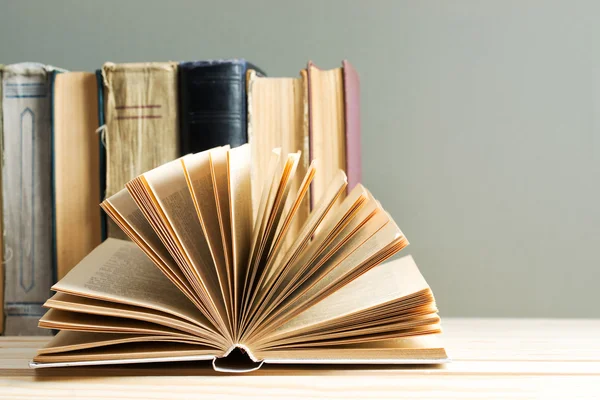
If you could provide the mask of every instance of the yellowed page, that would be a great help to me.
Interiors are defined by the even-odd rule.
[[[339,169],[338,173],[330,183],[326,192],[321,200],[314,209],[306,223],[298,235],[293,245],[285,252],[274,256],[273,270],[271,279],[273,282],[267,281],[264,287],[269,287],[274,284],[275,280],[280,277],[280,273],[286,271],[291,265],[304,249],[321,223],[334,206],[335,203],[345,190],[347,185],[347,179],[345,173]]]
[[[292,223],[296,223],[302,221],[298,228],[298,232],[308,217],[303,217],[300,211],[303,204],[309,200],[308,192],[311,184],[316,172],[316,161],[312,161],[301,183],[299,190],[295,193],[291,193],[292,202],[288,202],[286,206],[285,216],[279,229],[267,263],[272,262],[276,254],[289,248],[293,243],[295,239],[295,229],[292,229]]]
[[[393,224],[385,231],[380,232],[385,225],[389,223],[389,216],[380,207],[376,200],[371,198],[337,236],[327,249],[327,253],[316,259],[310,253],[298,262],[305,265],[299,268],[304,277],[295,277],[295,283],[288,285],[289,289],[285,295],[282,293],[270,304],[265,313],[272,313],[266,321],[280,320],[285,319],[287,315],[301,307],[316,296],[321,295],[334,283],[347,276],[355,269],[360,267],[364,262],[386,246],[390,241],[394,240],[398,231]],[[361,259],[354,257],[346,259],[363,245],[372,251],[365,251]],[[381,245],[375,247],[367,241],[371,240],[375,241]],[[312,257],[312,261],[306,261]]]
[[[396,362],[403,359],[444,360],[448,357],[444,349],[440,335],[433,335],[417,336],[382,340],[343,345],[329,346],[325,349],[321,348],[306,348],[277,350],[259,351],[252,353],[259,359],[264,359],[268,362],[285,362],[291,360],[311,360],[318,359],[344,363],[344,360],[363,360],[367,362],[375,360],[382,362]]]
[[[305,277],[295,279],[296,283],[288,286],[287,294],[280,292],[263,309],[253,322],[253,327],[245,334],[259,339],[264,332],[268,332],[298,313],[305,309],[320,296],[325,296],[334,289],[333,285],[340,285],[344,280],[349,281],[359,273],[367,269],[373,262],[369,263],[373,256],[384,250],[393,241],[400,232],[394,224],[389,224],[389,216],[383,211],[375,200],[371,198],[353,219],[335,239],[325,255],[314,262],[306,261],[311,258],[310,254],[298,260],[299,264],[307,264],[298,268],[298,273],[302,272]],[[362,253],[360,257],[353,255],[354,251]],[[386,224],[390,225],[386,230],[382,229]]]
[[[373,316],[373,322],[364,326],[356,326],[352,325],[342,330],[311,330],[299,332],[295,331],[293,336],[282,336],[274,340],[269,341],[267,345],[270,348],[287,348],[307,346],[316,347],[322,347],[330,345],[334,343],[356,343],[382,339],[392,337],[405,337],[423,334],[432,330],[439,326],[440,319],[437,314],[433,313],[425,315],[410,315],[402,320],[377,324],[378,317],[376,313]]]
[[[281,154],[281,150],[277,148],[272,150],[271,154],[268,175],[260,185],[262,188],[262,192],[258,209],[258,216],[254,221],[254,227],[252,231],[252,235],[249,256],[249,267],[246,272],[242,306],[242,313],[241,317],[242,325],[245,318],[245,315],[248,310],[248,300],[253,296],[252,277],[256,272],[256,265],[255,261],[260,248],[260,244],[264,235],[270,212],[271,202],[275,195],[276,190],[274,187],[277,181],[277,171],[279,168],[279,161]],[[253,190],[255,186],[253,183]]]
[[[282,325],[274,331],[274,336],[286,333],[312,325],[317,325],[326,321],[345,316],[399,299],[429,288],[426,282],[420,273],[412,257],[408,256],[382,264],[372,269]]]
[[[221,338],[212,332],[202,328],[183,319],[170,314],[141,307],[105,301],[72,295],[64,293],[58,292],[45,302],[44,306],[52,309],[104,316],[126,318],[150,322],[169,327],[200,337],[206,338],[210,338],[218,343]]]
[[[316,171],[315,162],[312,162],[303,180],[299,191],[294,195],[295,199],[291,204],[287,205],[284,214],[285,216],[277,233],[269,255],[257,278],[255,283],[244,304],[245,310],[242,320],[242,330],[246,335],[248,323],[248,314],[251,310],[250,305],[254,303],[257,293],[257,288],[262,288],[265,280],[270,279],[274,272],[272,266],[276,256],[281,252],[285,252],[296,238],[289,231],[290,223],[295,217],[298,207],[307,196],[310,184]],[[266,208],[266,200],[264,199],[265,204],[261,204],[261,209]],[[255,236],[253,240],[253,247],[257,240]]]
[[[260,265],[264,265],[272,247],[275,236],[282,222],[283,213],[286,205],[292,204],[287,201],[290,190],[294,182],[300,157],[300,153],[296,153],[287,155],[287,160],[284,166],[273,203],[262,240],[258,261]]]
[[[153,193],[142,176],[140,176],[127,183],[127,190],[144,216],[160,239],[163,244],[183,274],[195,294],[199,298],[207,293],[200,285],[198,281],[193,275],[185,258],[180,245],[175,240],[172,228],[168,225],[168,221],[161,209],[156,206],[157,202]],[[199,308],[208,315],[210,313],[203,304]],[[111,217],[115,215],[108,208],[107,212]],[[117,217],[117,224],[119,222]]]
[[[154,309],[177,316],[209,329],[213,329],[207,319],[181,291],[165,276],[139,248],[136,244],[126,241],[109,238],[96,248],[87,256],[59,282],[54,285],[52,289],[56,291],[92,298]]]
[[[38,350],[37,355],[47,355],[87,349],[98,347],[124,344],[129,343],[152,342],[172,342],[181,340],[170,335],[127,334],[94,332],[68,331],[60,331],[48,342],[44,348]],[[130,348],[134,349],[135,345]]]
[[[331,209],[338,198],[343,192],[347,185],[346,175],[343,171],[339,171],[335,178],[330,183],[328,190],[322,200],[317,206],[313,212],[297,237],[294,243],[286,252],[275,255],[271,270],[271,278],[265,280],[263,284],[258,289],[257,295],[251,305],[249,317],[260,317],[261,312],[269,303],[269,298],[275,296],[283,274],[292,264],[306,246],[317,228],[325,216]]]
[[[184,251],[167,219],[163,211],[158,205],[158,201],[143,175],[133,180],[127,184],[127,188],[139,208],[150,223],[173,258],[184,275],[192,290],[193,296],[188,296],[198,309],[216,326],[220,326],[221,322],[218,313],[214,307],[207,308],[212,304],[210,300],[207,292],[200,280],[193,272],[189,262],[186,257]]]
[[[412,304],[409,306],[405,306],[405,301],[398,303],[391,303],[390,305],[395,307],[379,307],[354,314],[350,317],[343,317],[330,321],[320,326],[313,326],[299,334],[294,334],[295,337],[302,336],[301,340],[310,339],[324,335],[331,335],[354,336],[363,334],[361,330],[373,329],[373,332],[385,327],[402,325],[410,326],[416,322],[420,325],[428,325],[439,322],[437,314],[438,310],[430,290],[423,290],[412,296],[406,297],[406,302]],[[431,318],[435,318],[435,321],[422,322]]]
[[[184,157],[181,160],[188,185],[191,192],[195,208],[215,266],[220,286],[227,311],[228,319],[231,320],[233,311],[233,306],[232,289],[229,285],[227,266],[223,249],[223,242],[220,229],[218,216],[217,203],[214,193],[214,186],[212,178],[210,163],[210,151],[206,151]]]
[[[296,282],[303,279],[305,271],[308,266],[320,253],[320,252],[339,235],[341,229],[350,222],[353,217],[367,201],[368,193],[360,183],[351,192],[342,202],[339,206],[327,213],[321,224],[322,226],[314,236],[311,242],[304,250],[302,254],[282,278],[280,296],[285,295],[290,287]]]
[[[180,160],[175,160],[143,174],[143,178],[151,191],[156,202],[155,207],[159,209],[167,220],[167,226],[172,229],[173,238],[184,255],[186,263],[207,292],[212,303],[211,308],[216,309],[221,321],[227,321],[227,313],[216,270],[208,244],[195,208],[194,204]]]
[[[211,356],[224,354],[213,348],[192,343],[187,343],[179,338],[176,342],[163,342],[137,343],[136,346],[121,346],[101,347],[69,352],[53,354],[42,354],[34,356],[34,361],[42,363],[61,362],[125,360],[153,358],[165,358],[174,359],[178,357],[191,356]]]
[[[250,260],[252,263],[255,259],[260,246],[260,242],[263,238],[272,205],[272,201],[275,196],[276,188],[278,183],[277,172],[280,168],[279,165],[279,160],[281,156],[281,152],[279,148],[275,148],[271,153],[269,168],[267,176],[269,177],[263,181],[259,181],[260,185],[253,184],[252,187],[258,186],[262,186],[262,192],[258,207],[258,216],[254,221],[254,226],[252,233],[250,256]],[[248,279],[251,271],[249,269]]]
[[[233,260],[232,239],[232,235],[229,196],[228,171],[227,157],[228,147],[221,147],[210,150],[209,155],[212,181],[213,183],[214,195],[217,207],[217,214],[223,247],[223,253],[225,257],[225,263],[228,274],[229,285],[232,295],[232,303],[235,304],[234,291]]]
[[[251,242],[252,228],[252,209],[250,175],[250,147],[246,144],[228,151],[227,156],[229,183],[229,197],[232,239],[233,268],[234,282],[234,317],[236,321],[240,311],[239,309],[246,273]]]
[[[250,272],[246,280],[245,285],[246,289],[251,297],[254,295],[255,284],[257,273],[260,278],[265,270],[267,259],[270,254],[277,231],[283,223],[284,211],[286,205],[290,205],[287,199],[298,165],[300,154],[289,154],[280,174],[277,184],[272,188],[275,193],[272,199],[272,203],[267,205],[269,211],[264,222],[264,231],[261,230],[259,240],[253,246],[252,256],[250,260]]]
[[[39,326],[43,328],[67,330],[99,332],[136,333],[166,335],[193,340],[202,340],[194,336],[180,331],[176,329],[157,324],[139,320],[80,313],[53,309],[49,309],[39,321]]]
[[[321,348],[325,349],[330,346],[343,345],[349,345],[361,343],[366,343],[373,341],[428,335],[441,334],[441,327],[439,323],[439,317],[437,317],[432,325],[423,325],[419,324],[409,329],[404,329],[388,331],[377,333],[365,334],[358,336],[349,335],[326,339],[315,340],[311,342],[293,341],[286,343],[281,342],[273,347],[269,342],[266,347],[262,347],[256,350],[279,349],[291,349],[299,347],[312,348]]]
[[[304,304],[316,298],[327,295],[331,290],[355,277],[363,271],[377,264],[383,258],[388,258],[391,254],[385,253],[392,245],[394,253],[405,247],[408,243],[396,225],[390,219],[384,211],[375,216],[365,228],[364,232],[356,237],[353,242],[356,246],[349,245],[332,257],[324,268],[325,273],[307,282],[309,288],[297,299],[299,303]]]
[[[191,295],[191,288],[185,276],[146,218],[136,204],[133,198],[127,189],[123,189],[104,201],[103,205],[109,216],[121,219],[122,228],[129,231],[134,241],[159,265],[166,270],[165,272],[179,287],[179,285]],[[110,209],[107,209],[106,204],[110,205]]]

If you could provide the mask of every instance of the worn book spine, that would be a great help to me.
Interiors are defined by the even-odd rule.
[[[181,154],[195,153],[216,147],[229,144],[233,148],[248,142],[247,129],[246,76],[247,69],[255,69],[260,76],[265,73],[254,65],[243,60],[213,60],[206,61],[182,62],[179,68],[179,84],[181,119]]]
[[[96,131],[98,127],[98,113],[96,76],[92,73],[80,72],[69,72],[54,75],[52,87],[53,133],[54,230],[56,263],[55,275],[58,281],[101,242],[100,209],[98,201],[100,197],[100,188],[99,143]]]
[[[143,173],[178,157],[179,153],[177,75],[177,63],[144,63],[122,64],[106,63],[103,67],[105,122],[104,136],[106,149],[106,198],[125,187],[127,182]],[[124,234],[111,220],[108,224],[108,237],[127,238]]]
[[[52,222],[51,165],[51,118],[48,70],[43,64],[23,63],[6,66],[3,73],[3,165],[2,172],[5,290],[5,335],[46,335],[50,332],[37,328],[38,320],[44,313],[42,305],[49,295],[52,282]]]

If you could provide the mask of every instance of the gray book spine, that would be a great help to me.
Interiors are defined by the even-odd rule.
[[[52,169],[51,146],[51,109],[48,68],[31,62],[4,66],[3,77],[3,163],[2,167],[3,233],[5,284],[4,306],[6,335],[47,335],[51,332],[37,327],[38,321],[44,312],[42,305],[49,296],[52,283],[52,203],[51,180]]]

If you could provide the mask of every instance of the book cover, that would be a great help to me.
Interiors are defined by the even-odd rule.
[[[263,76],[264,72],[254,65],[244,60],[210,60],[202,61],[181,62],[179,68],[179,82],[181,129],[181,155],[206,150],[217,146],[228,145],[236,147],[247,142],[246,70],[253,69]]]
[[[169,61],[164,63],[138,63],[122,64],[106,63],[103,68],[105,119],[104,141],[106,148],[106,196],[111,196],[123,187],[130,180],[142,173],[176,158],[179,153],[177,90],[177,64]],[[108,237],[122,237],[120,230],[109,220],[108,227]]]
[[[41,64],[22,63],[5,66],[3,72],[3,163],[2,174],[5,286],[4,309],[5,310],[5,335],[37,335],[50,333],[37,328],[37,321],[44,312],[42,305],[49,293],[52,282],[53,251],[52,247],[51,118],[49,84],[48,74],[51,69]]]

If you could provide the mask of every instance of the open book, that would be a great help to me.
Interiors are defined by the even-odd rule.
[[[342,170],[336,175],[293,240],[287,240],[288,231],[319,167],[314,163],[310,165],[297,192],[289,191],[301,154],[282,155],[274,149],[265,182],[251,182],[249,145],[234,148],[222,147],[183,157],[134,178],[125,189],[102,202],[102,207],[131,240],[107,239],[52,288],[57,293],[44,304],[49,310],[40,321],[40,327],[61,330],[44,348],[39,350],[31,365],[37,367],[212,359],[216,369],[239,371],[255,369],[265,363],[437,363],[446,361],[447,355],[439,342],[440,322],[432,293],[410,256],[382,263],[409,244],[390,216],[363,186],[358,185],[341,201],[348,183]],[[253,220],[251,185],[263,186],[257,217]]]

